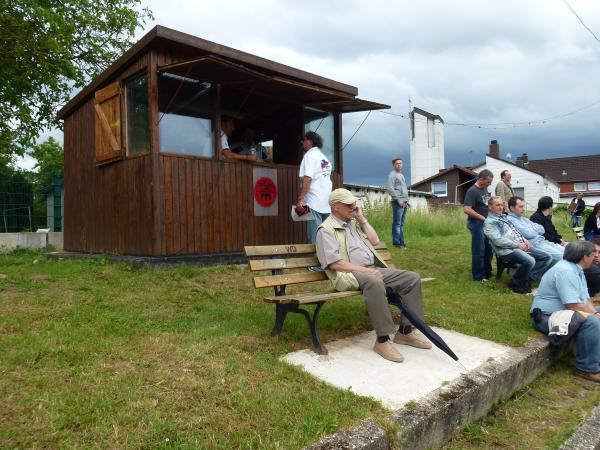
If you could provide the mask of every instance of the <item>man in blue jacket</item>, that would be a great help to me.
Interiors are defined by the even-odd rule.
[[[552,258],[552,266],[563,258],[564,247],[549,241],[544,238],[545,229],[542,225],[538,224],[523,216],[525,209],[525,203],[522,197],[513,196],[508,201],[509,212],[507,218],[512,222],[523,237],[529,241],[536,249],[549,254]]]
[[[531,279],[539,279],[551,265],[552,259],[548,253],[535,249],[532,245],[503,214],[503,202],[501,197],[495,196],[488,201],[489,213],[485,221],[483,230],[490,243],[495,254],[506,260],[514,262],[519,265],[508,286],[516,293],[526,294],[531,292]]]

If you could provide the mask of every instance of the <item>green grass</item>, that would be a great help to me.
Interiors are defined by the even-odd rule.
[[[268,336],[273,323],[273,307],[260,301],[267,290],[257,292],[252,288],[250,274],[244,266],[188,267],[173,269],[134,268],[102,259],[80,260],[47,260],[38,252],[17,251],[0,258],[0,448],[258,448],[263,449],[298,448],[370,416],[389,429],[388,413],[378,402],[327,386],[298,369],[278,361],[287,352],[311,346],[304,318],[289,316],[278,342]],[[396,265],[437,279],[424,285],[426,314],[429,323],[517,347],[536,334],[527,320],[531,297],[515,295],[506,286],[506,280],[482,285],[470,280],[470,237],[461,211],[446,210],[427,216],[411,212],[406,223],[407,250],[391,249]],[[326,305],[320,319],[320,334],[325,342],[371,329],[360,297]],[[369,211],[369,218],[386,242],[390,242],[390,209]]]

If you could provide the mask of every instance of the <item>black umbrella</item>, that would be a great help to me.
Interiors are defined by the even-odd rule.
[[[386,289],[386,293],[389,303],[398,307],[409,321],[418,329],[437,347],[443,351],[456,361],[458,362],[458,357],[439,335],[428,325],[414,312],[410,308],[403,304],[396,292],[392,288],[388,287]]]

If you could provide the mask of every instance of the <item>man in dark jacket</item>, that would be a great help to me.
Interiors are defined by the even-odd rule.
[[[589,294],[592,297],[600,293],[600,238],[594,238],[590,241],[596,246],[596,251],[593,263],[590,267],[584,270],[586,280]]]
[[[553,202],[552,198],[548,196],[539,198],[537,211],[530,217],[530,220],[543,226],[545,231],[543,235],[546,240],[557,244],[566,245],[562,237],[557,231],[552,222],[552,216]]]

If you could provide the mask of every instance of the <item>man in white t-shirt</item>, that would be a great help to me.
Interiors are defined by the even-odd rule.
[[[234,159],[243,160],[256,161],[256,154],[238,154],[230,150],[230,146],[228,141],[228,137],[235,131],[235,121],[232,117],[228,116],[221,116],[221,132],[220,145],[222,154],[225,159]]]
[[[300,167],[299,175],[302,180],[301,191],[296,204],[297,211],[301,210],[307,205],[313,213],[313,219],[307,222],[307,230],[308,242],[314,244],[317,229],[320,225],[329,215],[331,211],[328,200],[332,189],[332,184],[330,176],[332,168],[330,162],[321,150],[323,143],[321,136],[315,132],[309,131],[304,136],[302,140],[302,144],[305,151]]]

